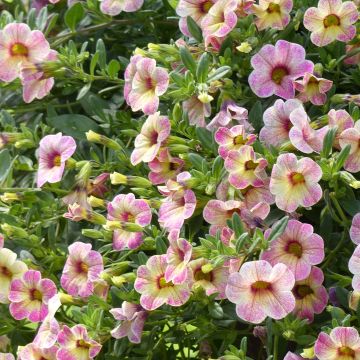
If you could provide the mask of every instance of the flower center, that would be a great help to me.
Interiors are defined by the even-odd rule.
[[[256,169],[259,164],[251,160],[249,160],[245,162],[245,169],[248,170],[252,170]]]
[[[157,144],[158,140],[158,133],[157,131],[153,131],[150,136],[151,145],[152,144]]]
[[[4,275],[6,277],[10,278],[12,277],[12,273],[7,267],[3,266],[4,267],[0,267],[0,274]]]
[[[30,292],[30,298],[31,300],[35,300],[42,301],[43,295],[42,297],[42,293],[39,290],[35,289],[31,289]]]
[[[271,3],[268,5],[267,12],[271,14],[274,13],[280,13],[280,8],[279,4]]]
[[[269,290],[271,287],[271,283],[264,281],[257,281],[251,285],[252,290],[256,291],[261,290]]]
[[[76,347],[78,347],[88,349],[91,347],[91,344],[82,339],[78,340],[76,342]]]
[[[272,72],[271,77],[274,82],[279,85],[282,83],[283,78],[289,74],[288,70],[284,67],[276,67]]]
[[[331,15],[326,16],[324,20],[323,21],[324,27],[327,28],[333,26],[339,26],[340,24],[340,19],[337,15],[333,14],[329,14]]]
[[[24,45],[20,43],[16,43],[11,46],[11,55],[16,56],[28,56],[28,48]]]
[[[207,14],[211,7],[212,7],[213,3],[210,1],[205,1],[200,4],[200,11],[205,14]]]
[[[126,213],[124,213],[122,217],[123,221],[128,222],[134,223],[135,221],[135,216],[132,214],[128,212]]]
[[[167,287],[172,287],[175,285],[170,281],[171,282],[166,282],[165,278],[166,277],[162,276],[158,279],[158,287],[161,289]]]
[[[305,179],[303,175],[300,173],[296,172],[292,172],[289,176],[290,180],[293,185],[301,184],[305,183]]]
[[[355,351],[349,347],[347,346],[343,346],[338,349],[338,352],[340,356],[349,356],[347,357],[355,358]]]
[[[56,167],[60,166],[61,164],[61,157],[60,155],[56,155],[53,160],[53,166]]]
[[[145,83],[146,81],[146,86],[148,90],[151,90],[155,88],[155,85],[153,79],[151,77],[147,77],[149,78],[146,78]]]
[[[245,144],[245,141],[242,135],[239,135],[233,138],[233,144],[236,145],[241,145]]]
[[[313,291],[310,286],[306,285],[296,285],[294,289],[294,294],[298,299],[302,299],[309,295],[313,294]]]
[[[287,248],[287,252],[296,256],[296,257],[301,258],[302,254],[302,245],[295,241],[289,243]]]
[[[77,266],[78,273],[82,273],[87,274],[89,270],[89,266],[85,263],[83,262],[79,262]]]
[[[211,282],[212,278],[211,272],[205,273],[200,269],[195,272],[194,277],[195,281],[199,281],[203,280]]]
[[[180,165],[179,163],[174,162],[170,162],[169,165],[169,169],[170,171],[174,171],[178,169],[179,169]]]

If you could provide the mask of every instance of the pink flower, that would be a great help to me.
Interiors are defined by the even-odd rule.
[[[39,322],[44,320],[48,313],[48,303],[51,298],[56,295],[57,291],[56,286],[53,281],[46,279],[42,279],[40,271],[30,270],[24,273],[22,278],[13,280],[10,286],[9,296],[8,296],[11,303],[9,309],[12,316],[17,320],[27,319],[33,322]]]
[[[15,360],[15,357],[10,353],[0,353],[0,360]],[[20,360],[22,359],[17,359]]]
[[[41,139],[39,149],[39,167],[37,175],[37,186],[42,187],[46,182],[55,183],[61,180],[65,167],[66,162],[74,153],[76,149],[76,144],[74,139],[70,136],[62,136],[62,132],[55,135],[48,135]]]
[[[356,32],[356,28],[353,24],[358,20],[358,12],[355,4],[351,1],[342,2],[341,0],[319,0],[318,7],[311,7],[307,9],[304,15],[304,24],[305,28],[312,32],[310,38],[313,43],[318,46],[324,46],[336,40],[347,42],[354,38]]]
[[[303,102],[309,101],[315,105],[321,105],[325,104],[327,98],[326,93],[331,89],[333,82],[329,80],[322,78],[317,78],[314,74],[307,72],[301,80],[295,80],[294,83],[295,90],[299,91],[297,98]]]
[[[102,346],[95,341],[89,338],[87,331],[85,327],[81,325],[76,325],[71,328],[65,325],[62,330],[58,336],[58,341],[60,348],[57,354],[57,360],[76,360],[83,359],[85,360],[92,359],[97,356],[100,351]]]
[[[134,194],[131,193],[127,194],[122,194],[118,195],[109,203],[107,208],[108,212],[107,218],[111,221],[116,221],[136,224],[143,227],[149,225],[152,217],[151,210],[148,204],[145,200],[135,198]],[[114,229],[113,240],[113,248],[116,250],[122,250],[126,248],[134,249],[140,246],[143,241],[143,236],[142,232],[131,232],[120,228],[115,230]]]
[[[144,325],[147,317],[147,313],[143,310],[141,306],[124,301],[121,308],[114,308],[110,310],[110,312],[116,320],[120,321],[120,323],[115,329],[111,331],[111,335],[116,339],[119,339],[124,337],[128,337],[129,341],[133,343],[138,344],[141,342],[141,338]]]
[[[260,97],[268,97],[274,94],[285,99],[295,98],[295,91],[293,81],[302,76],[307,72],[312,72],[314,66],[312,62],[305,59],[305,51],[303,47],[297,44],[288,42],[284,40],[278,40],[275,45],[268,44],[262,47],[259,52],[252,57],[251,64],[254,70],[249,77],[249,84],[253,92]]]
[[[4,243],[5,239],[3,234],[0,233],[0,248],[1,250],[4,246]]]
[[[269,249],[263,252],[260,259],[268,261],[272,265],[279,263],[283,263],[293,272],[296,281],[302,280],[308,277],[310,273],[312,265],[316,265],[322,262],[324,258],[324,243],[322,238],[317,234],[313,233],[313,227],[309,224],[304,224],[296,220],[289,220],[288,224],[283,234],[274,240],[269,245]],[[265,238],[270,235],[271,229],[268,229],[265,233]]]
[[[283,360],[301,360],[304,359],[300,356],[296,354],[289,351],[285,356]]]
[[[253,323],[261,323],[268,316],[277,320],[283,318],[293,310],[295,306],[295,298],[291,291],[295,282],[292,272],[283,264],[277,264],[273,267],[266,261],[260,260],[258,261],[252,261],[244,263],[238,272],[230,274],[226,289],[226,295],[229,300],[236,304],[236,312],[239,317],[244,320]]]
[[[328,113],[328,122],[329,128],[333,128],[333,127],[337,126],[337,130],[334,142],[334,147],[338,149],[340,149],[339,139],[342,132],[347,129],[352,128],[353,128],[354,124],[354,122],[352,118],[349,113],[345,110],[341,109],[339,110],[331,109]]]
[[[344,167],[347,171],[354,173],[360,171],[360,121],[356,121],[353,128],[349,128],[345,130],[340,134],[339,141],[340,147],[343,148],[348,144],[351,146],[350,153],[348,157],[345,162]]]
[[[149,116],[143,125],[140,133],[135,139],[135,148],[131,155],[131,161],[132,165],[138,165],[141,161],[148,162],[154,160],[159,151],[161,146],[170,134],[171,127],[169,119],[165,116],[160,116],[159,112]]]
[[[269,189],[270,178],[266,178],[264,186],[260,187],[249,187],[241,191],[244,198],[243,202],[245,203],[246,208],[251,209],[255,207],[259,204],[262,203],[266,203],[270,205],[274,203],[275,202],[274,197],[271,193]]]
[[[319,314],[323,312],[325,308],[328,301],[328,295],[326,289],[322,284],[324,280],[324,274],[320,268],[313,266],[309,275],[306,279],[296,281],[293,291],[296,301],[294,313],[297,317],[308,319],[311,323],[314,318],[314,313]]]
[[[349,270],[354,276],[352,282],[352,286],[354,290],[359,291],[360,291],[360,245],[358,245],[354,251],[349,261]]]
[[[276,206],[280,209],[289,212],[294,212],[299,206],[308,207],[312,206],[318,202],[322,196],[322,191],[321,187],[318,183],[322,176],[322,171],[319,165],[310,158],[303,158],[298,161],[294,154],[288,153],[286,154],[282,154],[278,157],[277,162],[273,167],[270,182],[270,191],[275,197]]]
[[[38,30],[31,30],[27,24],[21,23],[9,23],[0,32],[0,80],[7,82],[10,82],[17,78],[20,74],[20,64],[25,63],[31,63],[35,64],[44,61],[48,56],[50,51],[50,47],[42,32]]]
[[[349,57],[344,60],[344,63],[348,65],[356,65],[360,63],[360,53],[357,53],[356,55]],[[359,48],[360,46],[360,42],[356,42],[358,43],[346,45],[346,54],[350,53],[350,52]]]
[[[138,57],[133,57],[128,67],[125,72],[125,83],[128,85],[124,87],[124,95],[127,102],[134,112],[141,110],[147,115],[153,114],[157,111],[159,104],[159,96],[163,95],[166,91],[169,83],[169,76],[167,70],[160,67],[156,67],[156,62],[154,59]]]
[[[187,100],[183,102],[183,109],[184,113],[188,115],[190,125],[194,125],[200,127],[205,127],[206,125],[205,118],[210,116],[211,114],[211,107],[210,103],[203,103],[198,99],[196,95],[194,95]]]
[[[271,145],[276,147],[281,145],[289,140],[289,132],[292,126],[293,126],[290,120],[290,114],[296,109],[302,107],[302,103],[298,100],[292,99],[285,101],[279,99],[275,101],[274,105],[265,110],[263,117],[264,127],[260,130],[259,139],[269,146]]]
[[[355,328],[351,327],[337,327],[331,330],[330,335],[324,332],[320,333],[315,343],[315,353],[316,357],[320,360],[341,360],[356,359],[360,357],[360,340],[358,332]]]
[[[360,243],[360,213],[357,213],[353,218],[349,233],[350,235],[351,240],[356,244],[359,245]]]
[[[156,309],[164,304],[167,304],[171,306],[180,306],[186,303],[190,296],[190,288],[189,288],[191,281],[190,272],[187,280],[182,284],[175,285],[171,282],[167,282],[165,279],[165,275],[167,264],[166,255],[154,255],[149,258],[146,264],[139,267],[137,271],[137,277],[134,284],[134,287],[137,292],[141,294],[140,301],[143,308],[150,311]]]
[[[50,348],[44,349],[34,344],[35,343],[31,343],[22,348],[22,349],[19,353],[19,359],[24,360],[55,360],[57,359],[56,355],[58,350],[58,346],[53,346]]]
[[[257,157],[252,147],[247,145],[243,145],[238,151],[231,150],[227,155],[224,166],[229,173],[229,181],[231,185],[238,189],[244,189],[249,186],[260,187],[264,185],[264,181],[267,176],[265,170],[268,164],[266,160],[262,158],[257,159]]]
[[[87,244],[80,242],[75,242],[68,247],[69,254],[65,264],[61,278],[61,285],[70,295],[74,296],[87,297],[93,294],[94,290],[94,282],[99,279],[101,272],[104,270],[102,257],[100,253],[90,249],[92,248],[91,244]]]
[[[101,2],[100,9],[103,13],[111,16],[115,16],[121,13],[122,11],[127,12],[134,12],[138,10],[142,7],[143,3],[143,0],[102,0]]]

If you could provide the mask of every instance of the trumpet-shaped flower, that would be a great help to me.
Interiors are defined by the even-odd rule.
[[[247,262],[242,265],[239,272],[230,274],[226,289],[226,295],[229,300],[236,304],[236,312],[239,317],[244,320],[253,323],[261,323],[268,316],[276,320],[281,319],[294,310],[295,304],[295,298],[291,291],[295,283],[294,276],[290,270],[283,264],[277,264],[273,267],[266,261],[260,260]]]
[[[314,67],[313,63],[305,59],[305,49],[301,46],[297,44],[288,42],[284,40],[278,40],[275,45],[268,44],[263,46],[258,53],[253,56],[251,60],[251,64],[254,69],[249,78],[249,84],[253,92],[260,97],[268,97],[274,94],[285,99],[290,99],[295,97],[295,91],[293,81],[302,76],[307,72],[312,72]]]
[[[56,355],[58,350],[58,346],[53,346],[50,348],[44,349],[40,347],[33,343],[30,343],[20,350],[19,355],[19,359],[22,360],[55,360],[57,359]]]
[[[347,171],[354,173],[360,171],[360,121],[356,121],[353,128],[349,128],[345,130],[340,134],[339,141],[340,147],[343,148],[348,144],[351,146],[350,153],[345,162],[344,167]]]
[[[353,218],[349,233],[350,235],[351,240],[356,244],[359,245],[360,243],[360,213],[357,213]]]
[[[322,171],[319,165],[310,158],[303,158],[298,161],[294,154],[288,153],[279,155],[276,163],[273,167],[270,182],[270,191],[275,197],[276,206],[280,209],[289,212],[294,212],[299,206],[308,207],[312,206],[318,202],[322,196],[322,191],[321,187],[318,183],[322,176]]]
[[[39,167],[37,175],[37,186],[42,187],[46,182],[55,183],[61,180],[65,167],[66,162],[74,153],[76,149],[76,144],[74,139],[70,136],[62,136],[62,132],[57,134],[44,136],[40,142],[39,151]]]
[[[360,245],[358,245],[354,251],[349,261],[349,270],[354,276],[352,280],[352,286],[355,291],[360,291]]]
[[[266,203],[270,205],[274,203],[275,202],[274,197],[271,193],[269,189],[270,178],[266,178],[264,186],[260,187],[253,187],[251,186],[241,191],[244,198],[243,202],[245,203],[246,208],[250,209],[255,208],[258,204],[262,203]]]
[[[307,9],[304,15],[304,24],[305,28],[312,32],[310,38],[313,43],[318,46],[324,46],[336,40],[347,42],[354,38],[356,32],[356,28],[353,24],[358,20],[358,11],[355,4],[351,1],[342,2],[341,0],[319,0],[318,7],[311,7]]]
[[[115,16],[121,13],[122,12],[134,12],[138,10],[142,7],[143,4],[143,0],[102,0],[101,2],[100,9],[103,13],[111,16]]]
[[[116,221],[136,224],[143,227],[149,225],[152,217],[151,210],[148,204],[145,200],[135,198],[134,194],[130,193],[128,194],[121,194],[116,196],[108,205],[108,214],[107,218],[112,221]],[[113,236],[113,246],[115,250],[122,250],[126,248],[133,249],[141,245],[143,241],[143,236],[142,232],[131,232],[121,228],[114,230]]]
[[[180,306],[186,303],[190,296],[191,276],[189,272],[188,277],[184,283],[176,285],[171,282],[167,282],[165,279],[165,275],[167,264],[166,255],[154,255],[148,259],[146,265],[141,265],[137,271],[137,277],[134,284],[134,287],[137,292],[141,294],[140,301],[143,308],[150,311],[156,309],[164,304],[167,304],[171,306]]]
[[[27,319],[33,322],[38,322],[43,321],[48,314],[48,303],[51,298],[56,295],[57,291],[56,286],[53,281],[46,279],[42,279],[40,271],[29,270],[19,279],[14,279],[11,284],[9,293],[10,307],[9,309],[12,316],[17,320]]]
[[[328,113],[328,124],[330,128],[337,127],[337,130],[334,141],[334,146],[338,149],[340,149],[339,139],[342,132],[347,129],[352,128],[353,128],[354,124],[354,121],[350,115],[346,110],[341,109],[339,110],[331,109]]]
[[[284,360],[303,360],[304,358],[296,354],[289,351],[286,355],[285,354]]]
[[[194,125],[200,127],[205,127],[206,125],[205,118],[209,117],[211,114],[211,107],[210,103],[204,103],[200,101],[196,95],[194,95],[187,100],[183,102],[182,107],[183,105],[183,110],[187,115],[188,116],[190,125]]]

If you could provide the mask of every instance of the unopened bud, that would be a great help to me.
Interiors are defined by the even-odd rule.
[[[91,142],[100,144],[112,149],[116,151],[120,151],[122,149],[120,145],[115,141],[103,135],[97,133],[91,130],[87,132],[86,133],[87,140]]]
[[[10,202],[21,200],[23,198],[22,194],[14,193],[5,192],[4,194],[0,196],[0,200],[5,203],[12,203]]]
[[[204,104],[210,103],[214,98],[212,96],[205,92],[203,92],[199,94],[197,98],[198,98],[198,100]]]
[[[34,147],[35,145],[33,141],[28,139],[24,139],[22,140],[16,141],[14,145],[17,149],[25,149]]]
[[[300,355],[305,359],[314,359],[315,357],[314,346],[310,348],[303,349],[303,351]]]
[[[111,174],[110,173],[110,178],[111,184],[115,185],[122,184],[124,185],[127,184],[127,177],[125,175],[115,172]]]
[[[28,238],[29,236],[29,234],[23,229],[19,227],[13,226],[9,224],[6,223],[1,225],[1,228],[6,235],[11,238],[11,237],[24,238]]]
[[[152,184],[148,179],[136,176],[127,176],[127,183],[129,186],[147,188],[152,187]]]
[[[104,237],[102,232],[97,230],[91,229],[82,229],[82,235],[89,238],[98,239],[103,239]]]
[[[104,199],[101,199],[94,196],[89,196],[87,200],[91,207],[95,208],[98,207],[102,208],[106,207],[106,203]]]
[[[247,42],[243,42],[238,46],[236,48],[239,52],[246,53],[247,53],[251,52],[252,48],[250,44]]]

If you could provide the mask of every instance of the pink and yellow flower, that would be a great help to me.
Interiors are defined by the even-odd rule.
[[[349,128],[345,130],[340,134],[339,141],[340,147],[343,148],[348,144],[351,146],[350,153],[348,157],[345,162],[344,167],[347,171],[354,173],[360,171],[360,121],[356,121],[353,128]]]
[[[13,354],[9,353],[0,353],[0,360],[15,360],[15,358]],[[20,359],[18,358],[18,360],[22,360]]]
[[[57,354],[57,360],[88,360],[92,359],[97,356],[100,351],[102,346],[97,342],[89,338],[87,331],[85,327],[81,325],[76,325],[71,328],[65,325],[62,330],[58,336],[58,341],[60,348]]]
[[[116,339],[120,339],[128,336],[129,341],[136,344],[140,344],[143,329],[147,316],[147,312],[139,305],[131,303],[124,301],[121,308],[114,308],[110,310],[110,312],[116,320],[120,321],[120,324],[116,328],[111,331],[111,335]]]
[[[64,172],[66,162],[74,153],[76,149],[76,144],[74,139],[70,136],[62,136],[62,133],[58,133],[54,135],[48,135],[41,139],[39,147],[39,167],[37,175],[37,186],[42,187],[46,182],[55,183],[60,181]]]
[[[260,187],[253,187],[251,186],[243,190],[242,191],[242,195],[245,199],[243,201],[247,209],[252,209],[259,205],[261,203],[266,203],[270,205],[274,203],[275,202],[274,197],[271,193],[269,189],[270,178],[266,178],[264,186]]]
[[[103,13],[111,16],[115,16],[121,13],[122,12],[134,12],[138,10],[142,7],[143,4],[143,0],[102,0],[101,2],[100,9]]]
[[[43,33],[38,30],[31,30],[27,24],[21,23],[9,23],[0,32],[0,80],[7,82],[10,82],[20,76],[20,65],[24,63],[31,63],[35,64],[44,61],[48,56],[50,51],[50,47]]]
[[[360,213],[357,213],[353,218],[349,233],[350,235],[351,240],[356,244],[359,245],[360,243]]]
[[[19,359],[24,360],[55,360],[57,359],[56,355],[58,350],[58,346],[53,346],[50,348],[44,349],[38,346],[33,343],[30,343],[20,350],[19,355]]]
[[[17,320],[27,319],[33,322],[38,322],[43,321],[48,314],[48,303],[51,298],[56,295],[57,291],[56,286],[53,281],[46,279],[42,279],[40,271],[29,270],[19,279],[15,279],[11,282],[9,294],[8,296],[11,303],[9,309],[12,316]]]
[[[94,250],[91,250],[92,245],[80,242],[75,242],[68,247],[69,254],[62,273],[61,280],[61,285],[70,295],[74,296],[87,297],[93,294],[94,290],[94,282],[100,278],[100,274],[104,270],[102,257],[100,253]]]
[[[270,191],[275,197],[276,206],[280,209],[289,212],[294,212],[299,206],[308,207],[312,206],[318,202],[322,196],[322,191],[321,187],[318,183],[322,176],[322,171],[319,165],[311,159],[306,157],[298,160],[294,154],[288,153],[279,155],[276,163],[273,167],[270,182]]]
[[[120,222],[120,228],[115,230],[113,234],[113,248],[116,250],[122,250],[126,248],[130,249],[134,249],[141,245],[143,241],[143,236],[142,232],[131,232],[121,228],[121,223],[133,223],[142,227],[149,225],[152,217],[151,210],[148,204],[145,200],[135,198],[134,194],[130,193],[128,194],[121,194],[116,196],[108,205],[108,220]]]
[[[334,141],[334,147],[338,149],[340,149],[339,139],[342,132],[347,129],[352,128],[353,128],[354,124],[354,121],[350,115],[346,110],[341,109],[339,110],[331,109],[328,113],[328,122],[329,128],[337,127],[337,130],[336,135]]]
[[[266,261],[261,260],[247,262],[242,265],[239,272],[230,274],[226,289],[226,295],[229,300],[236,304],[236,312],[239,317],[244,320],[253,323],[261,323],[268,316],[276,320],[281,319],[294,310],[295,306],[295,298],[291,291],[295,283],[294,274],[283,264],[277,264],[273,267]]]
[[[358,332],[355,328],[351,327],[337,327],[332,329],[329,335],[327,333],[323,332],[320,333],[315,343],[315,354],[318,360],[343,360],[356,359],[360,357],[360,340]]]
[[[353,24],[358,20],[358,11],[355,4],[351,1],[342,2],[341,0],[319,0],[318,7],[311,7],[307,9],[304,15],[304,24],[305,28],[311,31],[311,41],[318,46],[324,46],[336,40],[344,42],[347,42],[354,38],[356,32],[356,28]]]
[[[349,266],[349,271],[353,274],[354,274],[352,281],[352,286],[355,291],[360,291],[360,245],[358,245],[354,251],[349,261],[348,268]]]
[[[132,153],[130,158],[132,165],[138,165],[141,161],[145,162],[149,162],[155,159],[159,151],[161,146],[166,140],[170,134],[171,127],[169,119],[165,116],[160,116],[159,112],[149,116],[143,125],[140,133],[135,139],[135,147]]]
[[[195,95],[184,101],[182,105],[184,113],[186,113],[189,119],[189,124],[194,125],[200,127],[206,127],[206,123],[205,119],[211,115],[211,107],[210,103],[204,103],[200,101],[196,95]]]
[[[295,91],[293,81],[302,76],[307,72],[312,73],[314,65],[311,61],[305,60],[305,49],[301,46],[295,43],[291,43],[284,40],[278,40],[275,45],[268,44],[262,47],[258,53],[251,58],[251,64],[254,69],[249,77],[249,84],[253,92],[260,97],[268,97],[274,94],[285,99],[290,99],[295,97]]]
[[[167,304],[171,306],[180,306],[186,303],[190,296],[191,276],[189,272],[188,277],[184,283],[176,285],[171,282],[167,282],[165,279],[165,275],[167,264],[166,255],[154,255],[148,259],[146,265],[141,265],[137,271],[137,277],[134,284],[134,287],[137,292],[141,294],[140,301],[142,307],[149,311],[156,309],[164,304]]]
[[[344,63],[348,65],[356,65],[360,63],[360,53],[358,53],[353,56],[349,57],[347,57],[344,61]],[[346,54],[348,54],[352,51],[360,48],[360,43],[359,41],[354,44],[352,44],[346,45]]]

